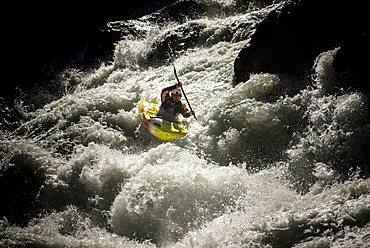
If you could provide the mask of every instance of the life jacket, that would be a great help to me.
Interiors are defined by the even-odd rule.
[[[170,97],[164,101],[161,105],[166,111],[172,114],[176,115],[182,112],[183,112],[183,107],[184,107],[181,101],[176,102],[171,98],[173,97]]]
[[[161,100],[162,102],[161,107],[158,114],[163,114],[161,109],[165,110],[167,113],[164,114],[169,114],[175,116],[177,119],[178,114],[180,113],[186,118],[190,117],[190,111],[187,109],[185,104],[181,103],[181,101],[177,102],[174,101],[170,95],[170,91],[176,89],[176,85],[174,85],[163,89],[161,93]]]

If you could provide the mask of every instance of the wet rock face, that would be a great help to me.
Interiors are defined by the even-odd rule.
[[[183,23],[190,19],[195,19],[204,14],[206,11],[203,5],[194,1],[177,1],[172,4],[165,7],[146,17],[149,21],[158,23],[173,22]]]
[[[199,23],[193,22],[194,23],[189,23],[180,26],[175,30],[166,33],[156,41],[152,44],[152,48],[145,58],[145,63],[151,65],[158,65],[166,61],[169,57],[168,52],[172,53],[171,55],[178,51],[184,51],[188,49],[196,47],[198,44],[198,40],[200,33],[205,27],[205,25]]]
[[[341,88],[362,91],[360,92],[369,93],[370,91],[370,85],[367,76],[368,66],[370,63],[369,59],[370,49],[369,45],[370,43],[368,34],[359,34],[352,39],[348,42],[342,45],[336,54],[333,62],[333,66],[337,74],[337,88]]]
[[[235,81],[236,83],[248,80],[250,73],[284,73],[292,75],[298,75],[306,72],[311,69],[315,58],[320,53],[334,48],[340,46],[349,42],[357,44],[356,40],[359,34],[365,34],[366,32],[363,9],[357,5],[349,5],[332,1],[324,3],[316,0],[297,0],[285,3],[282,7],[271,12],[267,18],[260,23],[250,41],[240,52],[234,63]],[[355,55],[360,58],[363,54]]]
[[[2,172],[0,176],[2,214],[8,218],[13,223],[26,224],[30,218],[36,217],[41,204],[38,196],[40,191],[43,186],[45,179],[45,171],[40,166],[38,161],[33,156],[22,154],[12,154],[9,152],[8,160],[2,166]]]

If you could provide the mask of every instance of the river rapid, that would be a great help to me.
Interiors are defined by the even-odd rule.
[[[370,128],[366,121],[368,117],[368,98],[364,93],[353,91],[335,95],[328,93],[334,82],[332,63],[337,47],[318,55],[311,71],[304,75],[296,76],[269,74],[253,74],[248,81],[233,85],[233,63],[239,52],[248,42],[243,28],[247,25],[254,25],[264,18],[270,10],[280,5],[271,6],[256,7],[246,11],[205,17],[180,23],[156,23],[148,21],[130,21],[135,28],[144,30],[145,35],[126,37],[116,44],[113,63],[101,65],[98,69],[86,70],[71,68],[59,73],[60,84],[65,86],[65,95],[33,112],[23,111],[29,120],[13,132],[2,132],[0,141],[2,208],[0,227],[0,247],[300,247],[364,247],[370,243],[370,179],[360,176],[359,166],[367,162]],[[206,26],[200,33],[195,47],[172,51],[174,64],[187,96],[199,121],[192,118],[186,119],[189,131],[187,136],[172,142],[162,142],[147,132],[140,119],[138,105],[142,100],[158,102],[161,89],[176,83],[172,66],[167,60],[149,66],[143,62],[146,55],[152,51],[154,42],[163,40],[166,35],[177,32],[191,25]],[[220,6],[230,9],[233,3],[225,0]]]

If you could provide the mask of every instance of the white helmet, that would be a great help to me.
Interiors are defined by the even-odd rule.
[[[180,89],[175,89],[171,91],[171,96],[178,95],[182,96],[181,95],[181,93]]]

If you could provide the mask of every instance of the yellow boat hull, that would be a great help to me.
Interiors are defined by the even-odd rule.
[[[172,141],[182,137],[186,136],[188,132],[184,125],[180,123],[175,123],[164,120],[157,116],[158,111],[160,107],[156,104],[148,102],[142,102],[139,106],[142,121],[145,126],[150,133],[156,137],[164,141]]]

